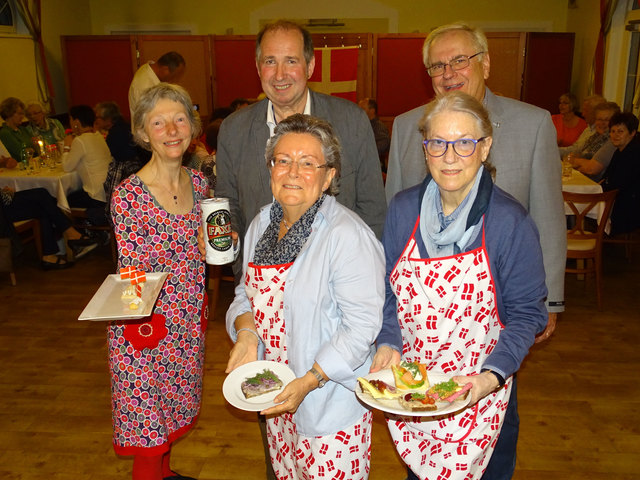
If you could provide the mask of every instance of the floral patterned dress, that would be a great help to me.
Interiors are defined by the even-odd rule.
[[[199,200],[207,196],[209,187],[201,173],[188,170],[193,184],[194,205],[189,213],[177,215],[171,214],[162,208],[139,177],[133,175],[118,186],[113,195],[111,209],[119,253],[119,267],[133,266],[146,272],[171,272],[158,298],[152,316],[141,321],[113,322],[108,329],[109,364],[111,377],[112,409],[114,432],[113,442],[116,453],[123,455],[157,455],[168,451],[170,443],[188,431],[193,425],[198,415],[201,402],[202,371],[204,360],[204,333],[208,311],[205,288],[205,264],[201,261],[197,245],[197,233],[201,215]]]

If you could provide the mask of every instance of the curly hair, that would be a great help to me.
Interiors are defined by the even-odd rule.
[[[274,134],[268,142],[265,153],[266,166],[270,169],[275,156],[274,151],[279,141],[286,135],[291,133],[304,134],[309,134],[315,138],[320,142],[324,159],[328,168],[334,168],[336,173],[325,193],[335,196],[339,193],[339,179],[341,167],[341,145],[336,135],[332,126],[327,122],[319,118],[308,115],[300,114],[295,114],[288,117],[277,125],[275,129]]]

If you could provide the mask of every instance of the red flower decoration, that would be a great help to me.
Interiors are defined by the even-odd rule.
[[[164,315],[158,314],[153,314],[150,321],[141,323],[130,323],[125,326],[124,331],[124,338],[137,350],[141,350],[145,348],[153,348],[157,347],[160,341],[168,334],[168,330],[165,325],[166,319]]]

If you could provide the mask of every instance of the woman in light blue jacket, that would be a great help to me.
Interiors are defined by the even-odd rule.
[[[279,123],[264,155],[270,170],[274,202],[261,210],[247,230],[243,267],[244,281],[236,288],[235,298],[226,315],[227,330],[235,344],[230,354],[227,373],[252,360],[263,359],[286,363],[297,376],[273,399],[277,405],[262,412],[267,418],[267,431],[272,464],[278,479],[315,477],[343,473],[345,479],[368,479],[372,414],[358,402],[354,392],[358,377],[367,374],[373,355],[373,343],[381,327],[384,292],[384,259],[381,245],[367,225],[354,213],[334,200],[340,169],[340,145],[330,125],[325,121],[298,113]]]

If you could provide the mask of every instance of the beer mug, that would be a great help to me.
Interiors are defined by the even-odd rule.
[[[229,200],[226,198],[209,198],[200,201],[202,213],[202,226],[206,249],[206,263],[213,265],[223,265],[233,262],[240,248],[239,240],[234,248],[231,232],[231,220],[229,208]]]

